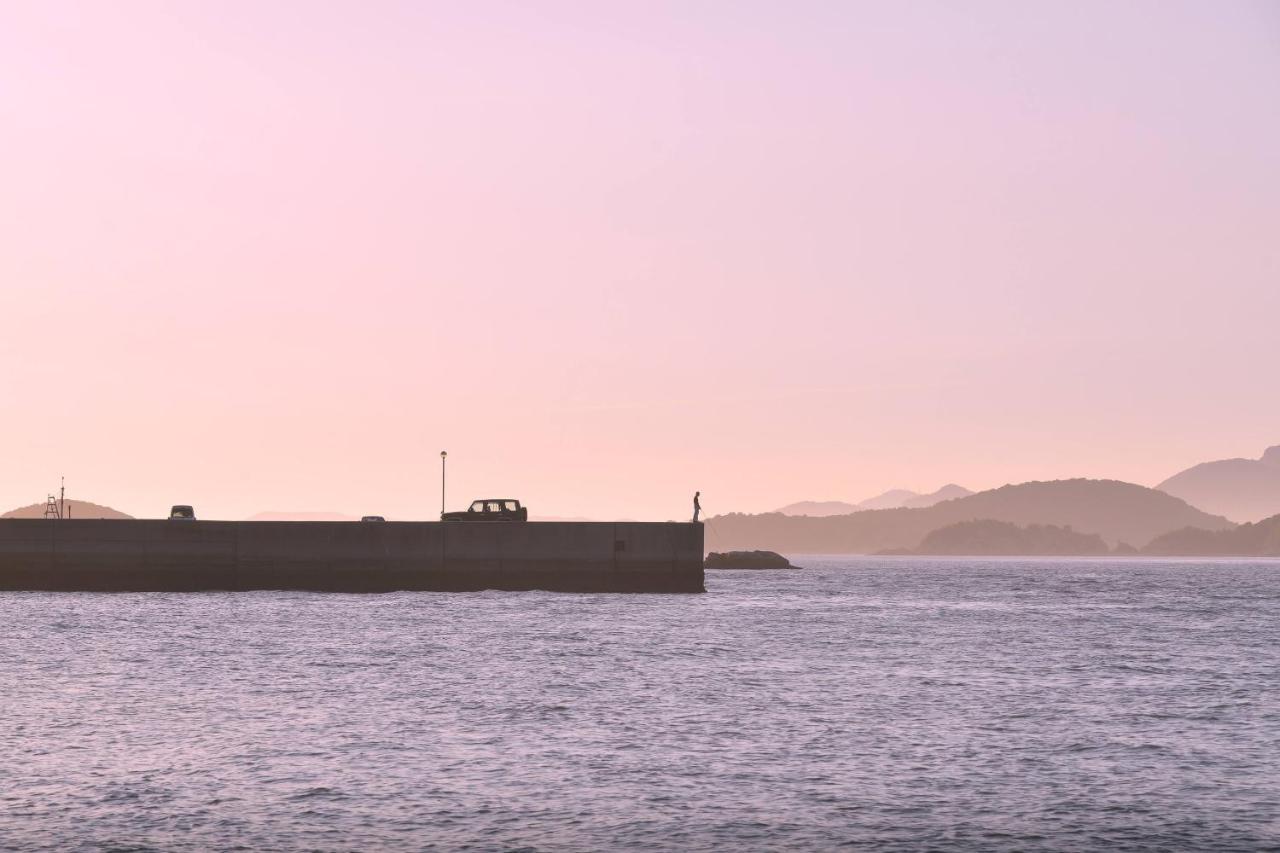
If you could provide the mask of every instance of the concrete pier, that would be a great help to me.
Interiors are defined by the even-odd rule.
[[[0,519],[0,590],[101,591],[309,590],[342,592],[530,590],[577,592],[703,592],[703,525],[688,523],[539,522],[233,522],[213,521]]]

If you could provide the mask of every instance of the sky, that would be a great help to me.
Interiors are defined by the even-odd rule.
[[[952,481],[976,490],[1032,479],[1108,477],[1151,485],[1200,460],[1259,454],[1280,438],[1280,3],[1263,2],[370,2],[0,2],[0,509],[42,501],[65,474],[70,495],[152,518],[183,502],[208,519],[299,509],[433,519],[440,509],[440,450],[449,450],[449,508],[489,495],[521,498],[537,516],[686,518],[696,488],[707,512],[764,511],[802,499],[862,499],[894,486],[927,491]]]

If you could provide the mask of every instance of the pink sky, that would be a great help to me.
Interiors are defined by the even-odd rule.
[[[270,508],[429,518],[439,511],[439,449],[449,449],[451,505],[488,495],[519,496],[538,514],[682,518],[697,487],[709,512],[768,510],[798,499],[860,499],[893,486],[927,491],[952,480],[972,488],[1070,476],[1113,477],[1151,485],[1195,461],[1259,453],[1280,440],[1280,7],[1273,2],[853,3],[0,2],[0,509],[40,501],[65,473],[73,495],[148,517],[189,502],[205,517],[237,518]]]

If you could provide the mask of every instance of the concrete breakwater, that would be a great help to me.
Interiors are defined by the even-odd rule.
[[[521,523],[357,522],[237,522],[217,521],[0,519],[0,590],[105,591],[309,590],[343,592],[522,590],[534,589],[573,592],[703,592],[703,525],[688,523],[537,522]]]

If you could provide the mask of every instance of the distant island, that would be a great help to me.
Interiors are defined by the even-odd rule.
[[[959,522],[933,531],[926,535],[918,547],[907,552],[918,555],[999,556],[1101,556],[1111,554],[1112,550],[1100,536],[1076,531],[1069,527],[1034,524],[1022,527],[1012,523],[987,519]]]
[[[873,553],[887,549],[916,549],[931,532],[960,522],[986,520],[1012,523],[1018,526],[1051,525],[1098,535],[1110,548],[1125,543],[1139,548],[1165,533],[1187,527],[1224,531],[1236,526],[1228,519],[1206,513],[1164,492],[1121,481],[1075,479],[1010,485],[920,508],[869,510],[839,516],[817,517],[790,516],[779,513],[733,514],[712,517],[705,522],[720,547],[737,550],[767,549],[793,554]]]
[[[1188,527],[1165,534],[1150,542],[1143,550],[1145,554],[1167,556],[1223,556],[1280,557],[1280,514],[1255,523],[1247,523],[1230,530],[1210,530]]]
[[[1159,484],[1156,488],[1212,513],[1220,514],[1236,522],[1252,522],[1268,518],[1280,512],[1280,446],[1274,446],[1267,449],[1259,459],[1227,459],[1198,464],[1171,477]]]

